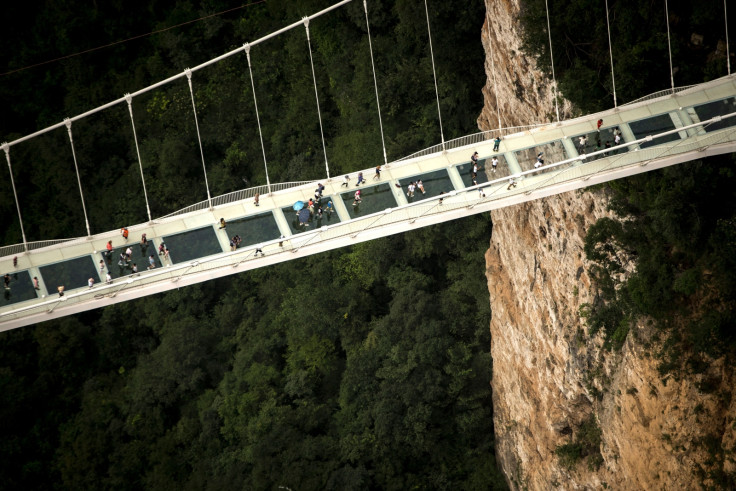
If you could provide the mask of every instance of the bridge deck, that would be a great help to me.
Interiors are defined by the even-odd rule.
[[[374,168],[362,170],[366,182],[356,187],[357,172],[353,173],[348,187],[343,186],[343,175],[261,196],[259,206],[255,206],[252,199],[241,200],[207,209],[180,214],[129,227],[130,239],[125,243],[118,230],[48,246],[17,255],[17,268],[12,265],[14,254],[0,258],[0,273],[11,273],[11,284],[0,303],[0,327],[1,331],[251,269],[474,214],[706,156],[736,150],[736,117],[725,118],[704,127],[699,122],[736,113],[736,78],[728,76],[675,94],[644,101],[600,113],[504,136],[499,152],[493,152],[493,133],[473,135],[448,143],[446,152],[435,152],[391,163],[382,169],[380,180],[374,180]],[[311,219],[308,226],[300,226],[291,205],[312,198],[318,182],[324,183],[322,206],[332,201],[335,214]],[[133,251],[131,263],[136,262],[139,274],[131,274],[130,267],[118,267],[118,256],[129,244]],[[472,186],[469,161],[472,151],[479,151],[482,170]],[[100,270],[101,253],[110,239],[115,249],[112,259]],[[417,190],[412,198],[406,195],[408,182],[423,179],[426,195]],[[620,130],[621,146],[611,149],[605,148],[607,140],[613,142],[614,130]],[[243,239],[241,247],[232,252],[228,239],[238,233]],[[171,249],[168,259],[155,253],[162,241]],[[545,166],[535,170],[534,163],[539,152],[544,152]],[[496,174],[491,171],[490,158],[498,154],[500,163]],[[355,189],[362,189],[363,201],[353,206]],[[152,244],[144,249],[137,243],[143,233]],[[229,223],[224,231],[218,228],[220,217]],[[578,138],[587,134],[588,141],[583,150]],[[39,290],[33,290],[31,278],[39,279]],[[114,278],[108,285],[104,280],[108,270]],[[56,292],[59,285],[66,287],[62,298]],[[509,186],[508,176],[515,176],[516,186]],[[155,267],[146,269],[152,253]],[[94,278],[94,288],[86,286],[89,277]],[[599,133],[596,122],[604,120]],[[649,140],[647,135],[661,135]],[[259,247],[265,255],[255,253]]]

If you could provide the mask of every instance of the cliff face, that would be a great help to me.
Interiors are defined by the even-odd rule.
[[[662,378],[656,370],[657,363],[642,346],[656,346],[644,325],[630,333],[620,353],[604,351],[600,338],[589,338],[579,307],[592,301],[593,291],[583,250],[583,239],[589,226],[607,213],[605,195],[576,191],[492,212],[493,233],[486,261],[492,312],[493,406],[497,457],[512,489],[599,489],[605,486],[615,489],[698,489],[702,484],[718,486],[719,473],[736,471],[730,452],[736,451],[736,401],[730,396],[736,379],[720,360],[715,360],[704,375],[682,379]],[[486,0],[488,12],[482,35],[487,55],[486,68],[488,80],[484,93],[486,105],[478,120],[481,130],[498,127],[492,64],[498,89],[500,116],[504,126],[551,121],[554,110],[549,84],[519,50],[518,0]],[[576,457],[566,460],[555,453],[562,445],[581,443],[584,450],[578,455],[573,444],[567,447]]]
[[[485,105],[478,119],[479,128],[485,130],[499,128],[499,117],[501,127],[509,127],[547,122],[556,120],[556,112],[554,102],[554,91],[546,76],[536,68],[536,62],[521,51],[521,33],[518,18],[520,0],[486,0],[486,19],[482,31],[482,41],[486,54],[485,68],[487,79],[483,92]],[[564,119],[570,115],[570,105],[567,101],[559,100],[560,119]]]

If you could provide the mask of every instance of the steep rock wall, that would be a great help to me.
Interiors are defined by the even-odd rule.
[[[730,395],[736,381],[721,359],[714,361],[707,373],[690,379],[660,378],[655,361],[642,346],[650,344],[645,326],[630,334],[620,353],[604,351],[601,340],[589,338],[579,310],[593,295],[582,247],[587,228],[599,218],[608,214],[604,194],[576,191],[492,212],[493,233],[486,261],[492,313],[493,403],[497,458],[512,489],[650,489],[697,489],[704,484],[717,486],[718,470],[730,472],[736,470],[729,454],[735,447],[736,404]],[[518,21],[519,0],[486,0],[487,14],[482,36],[487,55],[486,66],[485,106],[477,121],[481,130],[498,128],[499,113],[503,126],[521,125],[554,120],[554,106],[549,81],[536,69],[533,61],[521,52]],[[578,439],[586,421],[594,421],[600,429],[600,450],[568,466],[562,464],[554,449]],[[569,105],[564,103],[561,117],[569,113]]]

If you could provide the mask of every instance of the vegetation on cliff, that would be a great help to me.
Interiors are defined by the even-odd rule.
[[[544,0],[522,0],[520,20],[523,28],[523,43],[525,51],[535,56],[541,69],[551,74],[551,62],[548,32],[551,33],[555,73],[562,96],[570,101],[583,113],[590,113],[613,107],[613,77],[616,83],[616,96],[619,104],[629,102],[653,92],[670,88],[667,22],[664,2],[642,2],[638,0],[609,0],[610,46],[607,26],[606,3],[587,0],[566,0],[549,3],[549,32]],[[696,2],[669,0],[669,24],[675,87],[679,87],[702,82],[726,75],[726,33],[723,2],[719,0],[704,0]],[[611,57],[613,61],[613,76],[611,72]]]
[[[131,302],[0,334],[0,393],[3,423],[0,438],[0,480],[7,489],[301,489],[485,488],[505,485],[494,463],[490,391],[489,308],[483,261],[490,230],[489,217],[479,216]],[[0,87],[4,114],[0,124],[8,141],[195,65],[328,6],[332,2],[270,0],[99,51],[5,76]],[[360,169],[383,162],[361,1],[309,24],[331,173]],[[47,3],[42,10],[19,2],[8,6],[2,57],[6,71],[226,10],[233,5],[219,2],[157,2],[144,5]],[[439,133],[422,4],[413,1],[369,2],[387,150],[391,159],[437,142]],[[319,178],[325,172],[304,28],[252,48],[254,75],[272,182]],[[196,73],[193,78],[212,195],[266,182],[245,55]],[[137,98],[134,109],[153,215],[157,216],[206,197],[185,81]],[[146,220],[126,107],[74,124],[76,149],[93,233]],[[469,76],[468,68],[484,65],[479,31],[484,18],[482,2],[429,2],[445,134],[449,138],[472,132],[481,104],[482,77]],[[20,145],[11,151],[29,240],[85,234],[65,130],[33,145]],[[21,241],[12,198],[0,202],[0,228],[5,244]],[[13,194],[4,178],[0,190],[6,198]]]
[[[736,350],[736,335],[733,330],[736,301],[736,270],[733,226],[736,221],[736,193],[734,189],[734,155],[722,155],[606,184],[617,220],[602,218],[587,233],[585,249],[587,258],[594,262],[591,272],[599,292],[597,301],[584,310],[591,335],[603,329],[609,347],[621,347],[633,323],[643,317],[650,319],[663,334],[662,372],[685,365],[693,369],[703,366],[701,355],[718,357]],[[550,19],[556,73],[564,96],[584,111],[602,110],[613,105],[604,5],[572,0],[555,4]],[[663,5],[623,1],[610,2],[611,34],[619,102],[630,100],[667,87],[669,66]],[[722,3],[707,2],[674,2],[670,7],[670,24],[676,85],[686,85],[725,75],[725,53],[719,51],[719,41],[726,39]],[[537,55],[541,66],[550,69],[545,10],[542,0],[526,0],[521,18],[524,28],[525,45]],[[631,275],[622,275],[632,260],[636,267]]]
[[[722,382],[723,370],[708,371],[714,358],[732,364],[736,353],[736,182],[734,154],[702,159],[602,185],[616,219],[602,218],[588,230],[585,240],[585,254],[592,264],[588,272],[594,280],[595,301],[580,308],[591,336],[602,331],[607,349],[618,350],[636,331],[632,328],[642,322],[649,326],[647,339],[632,339],[657,358],[664,384],[669,377],[691,376],[701,393],[719,392],[725,412],[730,405],[731,389]],[[614,106],[605,3],[568,0],[549,4],[555,70],[561,94],[582,112],[598,111]],[[644,3],[633,0],[608,0],[613,58],[618,104],[670,87],[667,27],[663,2]],[[675,86],[685,86],[726,75],[724,2],[708,0],[700,2],[669,1],[669,13]],[[537,55],[539,64],[551,75],[545,0],[524,0],[522,10],[525,47]],[[695,466],[702,480],[710,479],[707,485],[733,489],[736,476],[724,470],[724,449],[717,435],[691,441],[691,448],[706,447],[705,440],[714,440],[708,461]],[[586,455],[577,435],[574,440],[556,449],[561,465],[570,468]],[[596,399],[604,395],[592,386],[589,394]]]

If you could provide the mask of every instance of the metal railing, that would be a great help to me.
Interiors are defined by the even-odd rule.
[[[212,206],[214,207],[247,199],[254,198],[256,194],[266,196],[268,193],[268,187],[263,185],[232,192],[227,194],[218,196],[211,199]],[[163,219],[209,208],[209,202],[205,200],[160,217],[160,219]],[[271,184],[271,190],[272,193],[316,182],[317,180],[311,181],[304,181],[281,183]]]
[[[578,157],[457,191],[425,199],[416,203],[400,206],[281,239],[274,240],[178,265],[174,265],[117,279],[109,284],[101,284],[90,289],[81,289],[61,297],[46,300],[0,313],[0,321],[46,312],[51,312],[61,305],[69,305],[117,295],[126,290],[166,281],[178,282],[184,277],[223,268],[235,268],[248,261],[255,260],[258,249],[269,255],[298,252],[302,247],[319,245],[325,242],[347,237],[356,238],[359,234],[400,223],[412,224],[417,220],[463,209],[471,209],[480,205],[522,194],[528,195],[535,191],[570,181],[586,181],[597,174],[627,167],[636,166],[644,167],[652,160],[702,149],[722,143],[736,141],[736,127],[729,127],[716,132],[689,136],[670,145],[637,150],[586,162],[593,154]],[[736,117],[736,112],[689,126],[704,126],[723,119]],[[665,132],[638,141],[652,141],[672,133]],[[513,177],[518,185],[514,187],[507,186]],[[615,148],[600,151],[611,153]],[[623,146],[635,145],[631,141]]]
[[[0,247],[0,257],[4,257],[26,252],[26,246],[29,251],[49,246],[80,239],[85,239],[83,238],[68,238],[66,239],[61,239],[30,242],[24,245],[23,243]]]
[[[670,95],[673,95],[691,88],[697,86],[698,84],[691,85],[679,87],[658,91],[640,98],[634,100],[620,105],[620,106],[624,106],[631,105],[636,103],[654,99]]]
[[[498,129],[494,129],[468,135],[444,142],[444,150],[448,150],[476,144],[495,139],[496,136],[508,136],[512,134],[534,129],[539,127],[548,126],[557,123],[542,123],[538,124],[510,127]],[[397,162],[436,153],[441,153],[443,150],[443,144],[437,144],[427,148],[398,159],[392,162]]]

